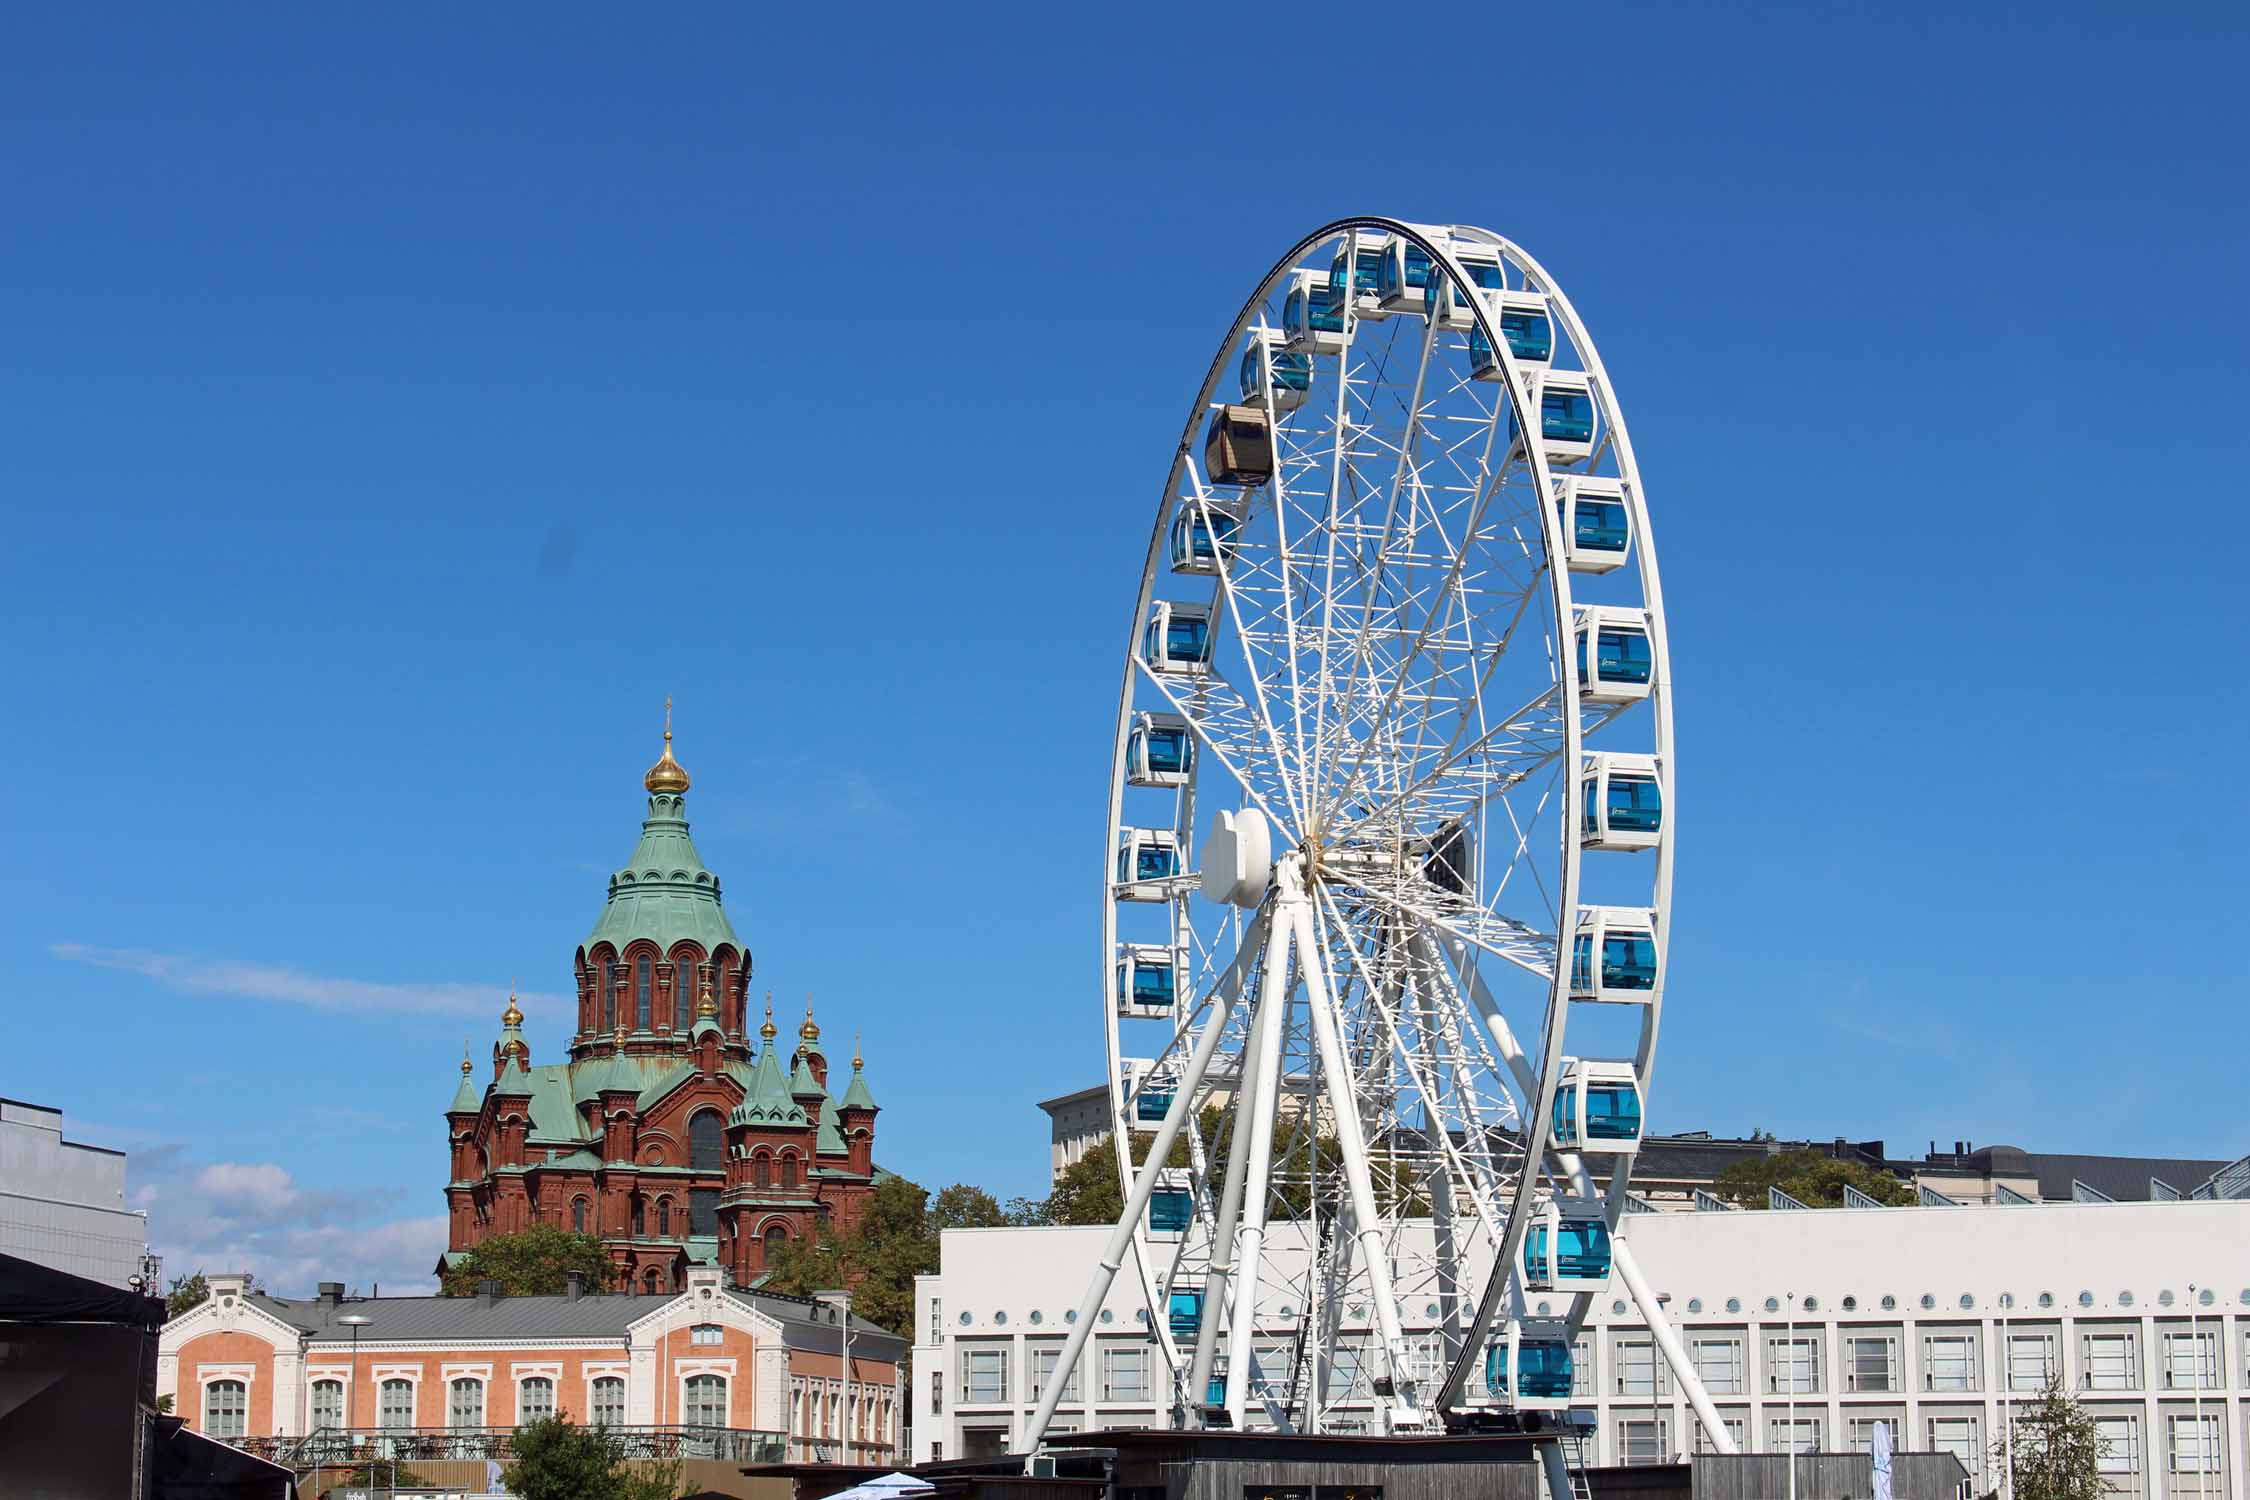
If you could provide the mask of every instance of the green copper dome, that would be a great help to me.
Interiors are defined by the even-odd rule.
[[[705,867],[692,839],[684,812],[685,772],[671,778],[649,773],[650,796],[640,840],[627,864],[610,878],[606,904],[585,946],[607,943],[621,953],[629,943],[645,938],[667,953],[680,940],[696,942],[708,955],[724,944],[740,952],[742,945],[723,910],[719,879]],[[667,743],[664,766],[675,766]]]

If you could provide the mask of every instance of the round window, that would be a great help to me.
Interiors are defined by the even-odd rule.
[[[1803,1306],[1806,1311],[1817,1311],[1819,1307],[1818,1297],[1809,1295],[1803,1299]]]
[[[1779,1299],[1775,1297],[1769,1296],[1764,1301],[1764,1310],[1769,1313],[1778,1311],[1780,1306]]]
[[[1926,1310],[1933,1309],[1937,1303],[1933,1294],[1924,1294],[1919,1299],[1920,1307]]]
[[[1690,1314],[1700,1314],[1703,1310],[1703,1304],[1701,1298],[1690,1298],[1687,1307]]]
[[[2167,1307],[2174,1305],[2175,1295],[2173,1291],[2167,1288],[2160,1291],[2158,1301],[2160,1306]]]
[[[1626,1304],[1622,1299],[1613,1300],[1612,1307],[1612,1315],[1622,1316],[1626,1310]]]
[[[958,1322],[963,1326],[968,1326],[972,1324],[973,1320],[973,1316],[969,1311],[964,1311],[959,1315]]]
[[[1147,1308],[1136,1309],[1135,1317],[1136,1322],[1145,1326],[1150,1322],[1150,1316]]]
[[[1728,1313],[1739,1313],[1741,1309],[1740,1299],[1736,1297],[1729,1297],[1725,1303],[1725,1308]]]
[[[1846,1312],[1856,1311],[1858,1305],[1856,1297],[1851,1295],[1846,1295],[1841,1301],[1841,1309]]]
[[[1973,1294],[1962,1293],[1958,1299],[1958,1306],[1964,1310],[1974,1309],[1975,1301]]]
[[[2126,1290],[2119,1293],[2117,1299],[2118,1305],[2122,1307],[2133,1306],[2134,1298],[2132,1291]]]
[[[1884,1294],[1880,1300],[1880,1308],[1886,1311],[1895,1310],[1898,1302],[1894,1294]]]
[[[2215,1302],[2215,1294],[2210,1288],[2204,1288],[2199,1293],[2198,1300],[2201,1305],[2210,1306]]]
[[[1066,1311],[1065,1320],[1067,1325],[1074,1325],[1078,1318],[1078,1312],[1074,1309]]]
[[[1038,1310],[1033,1310],[1029,1315],[1029,1322],[1034,1325],[1038,1325],[1043,1323],[1043,1313]]]
[[[2091,1307],[2094,1302],[2094,1294],[2089,1290],[2082,1290],[2078,1297],[2078,1302],[2081,1307]]]
[[[2054,1304],[2054,1295],[2050,1292],[2043,1291],[2038,1295],[2037,1302],[2041,1308],[2051,1308]]]
[[[1104,1308],[1099,1315],[1099,1321],[1103,1324],[1109,1324],[1113,1322],[1113,1314],[1112,1310]]]
[[[1006,1324],[1008,1320],[1007,1315],[1004,1311],[997,1311],[993,1316],[993,1320],[996,1326]]]
[[[1544,1299],[1537,1304],[1536,1312],[1541,1316],[1546,1316],[1551,1315],[1552,1309],[1552,1304]]]
[[[2002,1293],[1998,1298],[1998,1305],[2003,1309],[2012,1309],[2015,1305],[2015,1300],[2012,1293]]]
[[[1441,1309],[1439,1304],[1433,1302],[1426,1305],[1425,1316],[1430,1319],[1435,1320],[1441,1316]]]

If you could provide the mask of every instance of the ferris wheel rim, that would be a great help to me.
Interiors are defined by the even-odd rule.
[[[1110,871],[1128,788],[1127,741],[1136,714],[1137,689],[1152,685],[1174,702],[1173,686],[1139,659],[1131,644],[1146,622],[1164,566],[1166,534],[1183,496],[1182,475],[1193,470],[1193,448],[1230,362],[1274,291],[1317,248],[1362,230],[1391,236],[1418,247],[1460,287],[1470,283],[1451,242],[1488,246],[1538,284],[1596,393],[1619,472],[1628,488],[1649,642],[1658,680],[1649,693],[1655,754],[1664,768],[1664,814],[1651,909],[1669,919],[1672,845],[1675,831],[1669,658],[1653,539],[1628,431],[1601,358],[1575,309],[1546,268],[1501,235],[1467,226],[1426,226],[1380,216],[1358,215],[1332,221],[1304,236],[1266,272],[1236,315],[1206,372],[1169,465],[1135,599],[1112,747],[1109,810],[1105,839],[1102,993],[1114,1151],[1121,1175],[1133,1172],[1120,1018],[1110,987],[1119,935]],[[1570,932],[1579,918],[1579,785],[1586,727],[1570,648],[1574,595],[1553,503],[1554,477],[1541,442],[1523,444],[1538,504],[1554,681],[1563,729],[1562,742],[1549,758],[1561,770],[1562,796],[1556,839],[1559,886],[1544,1014],[1538,1088],[1525,1099],[1526,1163],[1507,1213],[1507,1245],[1496,1266],[1512,1261],[1532,1201],[1545,1189],[1548,1125],[1566,1037]],[[1474,322],[1504,366],[1507,403],[1517,411],[1536,410],[1529,387],[1494,317],[1479,299],[1467,299]],[[1305,811],[1275,807],[1247,775],[1229,769],[1244,806],[1257,805],[1294,844],[1307,838]],[[1180,1359],[1161,1317],[1144,1232],[1135,1232],[1135,1258],[1150,1304],[1150,1326],[1169,1366]],[[1634,1066],[1646,1086],[1661,997],[1646,1007]],[[1419,913],[1408,913],[1450,945],[1475,948],[1477,941]],[[1613,1226],[1623,1205],[1622,1175],[1601,1194]],[[1474,1349],[1465,1349],[1447,1381],[1445,1400],[1455,1396]],[[1172,1046],[1189,1033],[1194,1018],[1182,1010]],[[1670,940],[1668,919],[1654,933],[1660,959]],[[1196,1000],[1195,1017],[1213,1000],[1208,992]],[[1272,730],[1270,705],[1260,698],[1266,726]],[[1216,754],[1216,743],[1205,737],[1199,749]]]

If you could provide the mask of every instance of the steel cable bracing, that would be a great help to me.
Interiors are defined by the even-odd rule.
[[[1551,1367],[1605,1276],[1526,1254],[1531,1226],[1590,1223],[1606,1257],[1618,1231],[1661,1012],[1675,822],[1668,645],[1644,493],[1614,389],[1575,310],[1542,266],[1489,230],[1363,218],[1331,223],[1298,243],[1252,290],[1207,371],[1166,475],[1136,593],[1114,733],[1104,852],[1102,998],[1116,1160],[1130,1208],[1086,1306],[1096,1309],[1129,1259],[1170,1377],[1174,1421],[1296,1430],[1427,1431],[1496,1409],[1557,1405]]]

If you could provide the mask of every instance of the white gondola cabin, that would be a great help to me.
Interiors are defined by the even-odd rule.
[[[1173,884],[1182,873],[1183,866],[1178,841],[1172,830],[1129,827],[1120,830],[1114,869],[1114,895],[1121,901],[1160,902],[1171,898]]]
[[[1207,503],[1199,507],[1193,500],[1181,500],[1169,536],[1169,552],[1172,571],[1183,575],[1218,575],[1224,562],[1231,562],[1241,523],[1236,511]]]
[[[1600,425],[1589,377],[1582,371],[1548,371],[1539,374],[1532,382],[1531,399],[1539,406],[1543,451],[1550,465],[1566,466],[1587,461],[1594,451]],[[1523,451],[1521,427],[1512,406],[1509,415],[1510,444],[1519,457]]]
[[[1460,331],[1475,329],[1474,314],[1468,301],[1448,276],[1441,272],[1433,272],[1425,302],[1428,314],[1441,327]],[[1456,257],[1475,290],[1488,296],[1506,290],[1504,273],[1496,253],[1457,249]]]
[[[1578,606],[1574,611],[1575,659],[1581,700],[1596,703],[1632,703],[1647,697],[1652,687],[1653,655],[1646,612],[1640,610],[1598,606]]]
[[[1558,518],[1568,570],[1574,573],[1599,574],[1614,571],[1628,561],[1632,541],[1630,515],[1622,481],[1612,478],[1562,475],[1556,479]]]
[[[1209,672],[1215,645],[1210,606],[1195,602],[1154,600],[1142,640],[1142,659],[1154,673],[1201,676]]]
[[[1654,912],[1651,908],[1581,905],[1573,932],[1568,991],[1570,1000],[1591,1003],[1647,1004],[1655,1001],[1661,988],[1660,953]]]
[[[1386,314],[1425,314],[1428,307],[1428,293],[1435,271],[1431,257],[1422,247],[1394,236],[1385,243],[1377,266],[1376,295],[1380,309]]]
[[[1544,1201],[1526,1232],[1519,1260],[1527,1290],[1542,1292],[1600,1291],[1607,1286],[1612,1262],[1611,1237],[1602,1201],[1594,1198],[1550,1197]]]
[[[1120,944],[1118,950],[1115,991],[1117,1015],[1129,1019],[1165,1019],[1171,1017],[1176,990],[1175,950],[1161,945]]]
[[[1643,1107],[1634,1067],[1630,1063],[1565,1057],[1552,1113],[1551,1144],[1556,1148],[1582,1154],[1622,1154],[1636,1151],[1641,1140]]]
[[[1488,313],[1498,325],[1501,338],[1518,364],[1532,371],[1544,370],[1553,356],[1553,328],[1545,297],[1538,293],[1519,290],[1488,291],[1483,295]],[[1497,382],[1504,378],[1502,363],[1480,327],[1471,318],[1468,346],[1472,378]]]
[[[1195,1217],[1192,1178],[1188,1168],[1161,1168],[1149,1201],[1147,1227],[1152,1234],[1179,1234],[1189,1230]],[[1197,1300],[1196,1313],[1200,1319],[1200,1292],[1191,1293]]]
[[[1583,849],[1633,851],[1656,847],[1660,843],[1663,814],[1662,776],[1655,757],[1621,753],[1592,753],[1582,759],[1580,841]]]
[[[1485,1374],[1487,1388],[1495,1398],[1518,1410],[1564,1409],[1570,1405],[1574,1374],[1572,1350],[1567,1325],[1558,1320],[1511,1320],[1486,1349]]]
[[[1186,785],[1191,781],[1195,763],[1195,744],[1187,721],[1175,714],[1143,711],[1136,713],[1127,734],[1126,759],[1128,784],[1138,787],[1168,787]]]
[[[1390,316],[1381,306],[1378,295],[1381,264],[1392,238],[1380,232],[1360,230],[1347,235],[1344,244],[1331,263],[1328,280],[1332,296],[1340,304],[1348,295],[1351,313],[1361,321],[1380,321]]]
[[[1241,403],[1250,406],[1270,405],[1275,412],[1290,412],[1303,404],[1311,387],[1312,355],[1305,352],[1291,352],[1282,346],[1281,336],[1265,330],[1251,330],[1237,371]]]
[[[1294,353],[1329,355],[1341,353],[1348,343],[1340,299],[1330,289],[1327,277],[1318,271],[1301,270],[1291,273],[1290,286],[1283,299],[1282,328],[1285,349]]]
[[[1178,1088],[1177,1078],[1167,1069],[1144,1073],[1131,1093],[1131,1123],[1137,1128],[1154,1126],[1162,1122],[1176,1097]]]

